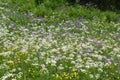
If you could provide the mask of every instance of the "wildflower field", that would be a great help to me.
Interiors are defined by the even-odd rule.
[[[59,12],[53,12],[51,16],[48,15],[43,17],[37,17],[35,13],[30,12],[26,12],[18,10],[15,5],[11,6],[9,1],[5,0],[0,0],[0,80],[120,80],[120,20],[118,20],[120,14],[113,12],[103,12],[95,9],[87,10],[85,7],[85,13],[84,11],[84,7],[79,7],[75,8],[75,9],[71,7],[67,9],[69,13],[63,11]],[[69,17],[79,12],[74,12],[79,10],[83,11],[83,15],[80,11],[81,15],[87,16],[86,18],[73,16],[72,18]],[[73,11],[73,13],[69,12]]]

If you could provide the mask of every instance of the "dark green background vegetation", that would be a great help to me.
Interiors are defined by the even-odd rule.
[[[36,5],[39,5],[47,1],[51,1],[52,3],[55,4],[55,3],[58,4],[63,2],[67,2],[71,4],[81,4],[81,5],[88,5],[93,7],[96,7],[102,10],[106,10],[106,9],[113,10],[113,9],[119,9],[120,8],[120,1],[119,0],[35,0]],[[57,3],[56,2],[57,2]]]

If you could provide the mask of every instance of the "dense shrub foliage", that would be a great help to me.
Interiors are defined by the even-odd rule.
[[[65,2],[65,1],[71,4],[74,4],[77,3],[82,5],[87,5],[88,6],[96,7],[102,9],[102,10],[105,10],[105,9],[110,9],[111,11],[112,9],[119,9],[120,6],[119,0],[58,0],[56,1],[56,0],[44,0],[44,1],[43,0],[35,0],[35,2],[37,5],[43,3],[43,2],[46,2],[46,1],[49,2],[49,1],[52,1],[53,4],[56,3],[58,5],[59,3],[61,3],[61,2]],[[57,2],[57,3],[56,2]]]
[[[118,9],[120,6],[119,0],[80,0],[79,3],[82,4],[86,4],[86,3],[90,5],[95,6],[103,10],[108,9],[116,9],[114,8]]]
[[[42,0],[35,0],[36,5],[38,5],[42,3],[44,1]]]

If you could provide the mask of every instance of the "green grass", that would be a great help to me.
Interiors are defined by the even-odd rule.
[[[13,80],[11,79],[20,80],[120,80],[120,53],[119,55],[120,49],[119,47],[120,43],[120,24],[118,19],[120,15],[118,14],[119,12],[106,11],[104,12],[97,9],[84,7],[84,6],[77,5],[71,6],[67,3],[61,2],[57,5],[47,1],[40,5],[36,7],[33,0],[0,0],[0,57],[0,80]]]

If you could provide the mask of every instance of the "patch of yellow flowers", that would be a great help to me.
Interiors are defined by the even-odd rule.
[[[72,79],[77,77],[78,76],[78,72],[74,72],[70,74],[69,74],[65,72],[64,73],[60,75],[58,74],[56,74],[55,78],[56,76],[56,80],[72,80]]]

